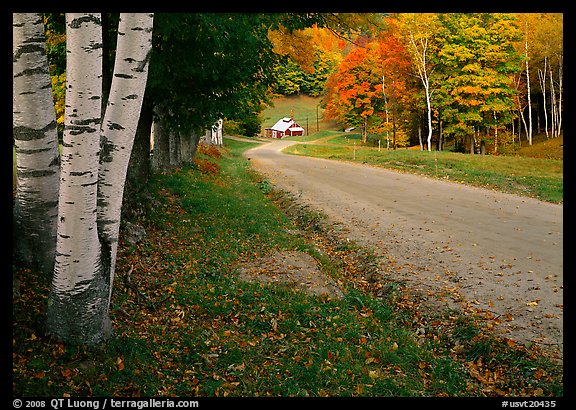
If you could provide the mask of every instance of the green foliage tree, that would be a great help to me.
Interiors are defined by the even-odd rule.
[[[520,32],[513,23],[514,17],[503,14],[480,13],[482,14],[440,14],[439,19],[442,26],[437,37],[440,50],[437,56],[437,69],[432,78],[438,90],[434,97],[441,118],[445,124],[444,132],[455,137],[469,137],[474,143],[470,145],[472,153],[481,129],[494,128],[495,130],[511,121],[514,111],[515,90],[512,75],[519,70],[521,57],[513,47],[513,42],[518,40]]]
[[[279,63],[275,68],[276,81],[273,88],[275,93],[288,96],[288,95],[299,94],[304,84],[305,78],[305,72],[291,59],[287,57],[283,57]]]

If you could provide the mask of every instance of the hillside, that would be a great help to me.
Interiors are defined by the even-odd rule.
[[[314,133],[321,130],[337,130],[339,126],[332,120],[328,120],[324,119],[324,109],[320,107],[321,97],[312,97],[305,95],[296,95],[292,96],[274,98],[273,105],[266,108],[262,114],[263,120],[261,134],[264,135],[264,129],[273,126],[280,118],[289,117],[293,114],[295,119],[302,127],[306,129],[306,135]]]

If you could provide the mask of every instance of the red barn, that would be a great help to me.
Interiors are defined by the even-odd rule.
[[[276,122],[271,128],[266,128],[266,135],[272,138],[282,138],[285,136],[300,136],[304,135],[304,128],[303,128],[291,118],[285,117]]]

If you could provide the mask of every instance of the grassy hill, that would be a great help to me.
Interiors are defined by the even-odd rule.
[[[338,127],[334,120],[328,120],[324,118],[324,109],[320,107],[320,97],[312,97],[305,95],[293,95],[295,96],[279,97],[273,100],[273,106],[269,106],[262,114],[263,121],[261,134],[264,135],[264,129],[273,126],[280,118],[289,117],[294,113],[294,118],[302,127],[306,129],[306,135],[314,133],[323,130],[337,130]]]

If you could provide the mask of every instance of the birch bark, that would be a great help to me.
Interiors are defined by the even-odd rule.
[[[526,22],[525,41],[525,62],[527,81],[526,79],[527,85],[528,113],[528,121],[527,138],[530,146],[532,144],[533,137],[532,118],[531,93],[530,84],[529,64],[528,43],[528,22]]]
[[[14,245],[16,257],[29,264],[35,269],[47,274],[52,273],[56,246],[56,235],[58,204],[58,187],[60,175],[60,162],[54,105],[52,100],[51,83],[46,55],[43,17],[41,13],[13,13],[13,135],[16,153],[16,180],[17,188],[13,211],[14,223]]]
[[[427,145],[428,151],[431,151],[431,143],[433,130],[432,125],[432,115],[430,79],[433,69],[430,62],[430,44],[433,40],[436,29],[436,18],[431,14],[423,14],[419,15],[413,14],[406,14],[403,18],[403,24],[416,72],[424,88],[427,110],[427,122],[428,126]]]
[[[542,70],[538,67],[538,75],[542,93],[543,95],[543,109],[545,121],[545,127],[546,137],[549,138],[548,122],[548,118],[546,102],[546,85],[547,63],[547,58],[545,55],[544,60],[544,69]]]
[[[63,140],[55,267],[47,314],[47,332],[58,339],[93,344],[106,339],[112,332],[107,310],[108,281],[105,277],[98,235],[96,207],[99,157],[102,84],[102,35],[100,15],[95,13],[77,14],[66,14],[67,56],[67,75],[64,136]]]
[[[118,29],[118,36],[115,65],[109,97],[101,128],[101,142],[100,165],[98,173],[98,205],[97,210],[99,234],[105,261],[109,264],[106,268],[109,272],[109,288],[111,293],[115,269],[124,187],[131,153],[138,123],[147,81],[148,69],[152,43],[153,14],[145,13],[121,13]]]
[[[58,339],[87,344],[97,344],[109,338],[112,333],[109,308],[115,265],[123,190],[132,146],[138,121],[147,78],[147,69],[150,52],[153,14],[121,14],[118,35],[115,68],[105,115],[102,119],[102,31],[100,14],[66,14],[67,34],[67,78],[65,123],[59,203],[58,234],[56,260],[47,316],[47,332]]]

